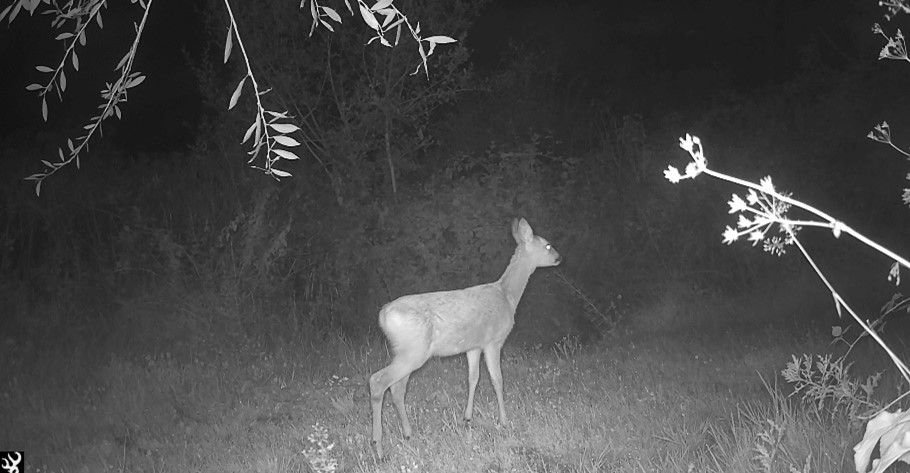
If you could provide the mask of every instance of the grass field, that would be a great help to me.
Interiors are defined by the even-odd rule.
[[[861,434],[861,425],[849,425],[843,416],[830,417],[785,396],[790,389],[778,376],[793,353],[825,353],[830,348],[825,328],[804,329],[758,323],[750,326],[623,332],[586,346],[569,337],[553,346],[505,345],[502,362],[510,424],[497,426],[493,391],[485,371],[481,377],[472,426],[460,420],[466,399],[466,363],[463,356],[432,360],[411,378],[407,401],[415,433],[406,443],[388,395],[384,412],[386,458],[379,462],[370,449],[368,376],[389,361],[385,345],[379,340],[351,342],[335,336],[320,342],[264,348],[243,342],[175,353],[104,355],[74,344],[55,350],[15,350],[11,340],[3,353],[0,446],[25,450],[32,472],[304,471],[397,472],[792,471],[853,471],[852,448]]]

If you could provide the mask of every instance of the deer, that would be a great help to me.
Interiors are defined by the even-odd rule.
[[[410,375],[434,356],[442,357],[466,354],[468,366],[468,396],[464,417],[466,424],[472,421],[475,391],[479,378],[479,362],[482,353],[497,398],[499,425],[506,425],[508,421],[505,409],[500,361],[501,349],[513,327],[515,312],[530,277],[537,268],[557,266],[562,260],[560,255],[546,239],[536,235],[526,220],[522,218],[512,222],[512,235],[517,245],[509,263],[499,280],[462,289],[406,295],[386,304],[379,312],[379,324],[391,347],[393,356],[389,365],[372,374],[369,380],[372,411],[372,444],[379,458],[383,458],[382,439],[382,411],[385,393],[389,388],[401,423],[404,439],[410,440],[412,430],[405,408],[405,396]]]

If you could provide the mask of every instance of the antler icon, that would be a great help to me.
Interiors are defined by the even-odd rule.
[[[22,454],[19,452],[14,452],[9,454],[7,458],[2,459],[2,463],[1,467],[9,473],[19,473],[18,465],[22,460]],[[18,455],[17,459],[13,460],[13,455]]]

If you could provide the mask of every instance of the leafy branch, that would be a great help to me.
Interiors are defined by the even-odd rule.
[[[398,44],[400,37],[402,24],[406,25],[411,35],[418,45],[418,50],[421,57],[421,62],[411,75],[418,74],[422,67],[428,77],[427,58],[434,53],[437,44],[449,44],[457,41],[449,36],[432,36],[422,39],[419,21],[414,27],[410,22],[407,17],[403,14],[392,4],[393,0],[380,0],[370,8],[363,0],[358,0],[359,8],[362,17],[366,24],[376,32],[376,36],[370,39],[367,44],[371,43],[378,39],[383,46],[392,47],[384,35],[395,28],[396,34],[394,45]],[[375,15],[378,14],[384,16],[383,22],[380,24]],[[424,42],[428,43],[428,49],[425,49]]]
[[[256,109],[254,121],[245,132],[241,144],[245,143],[255,134],[253,149],[247,152],[251,156],[247,163],[253,163],[263,146],[266,150],[264,167],[253,166],[254,169],[258,169],[276,178],[289,177],[290,173],[272,166],[280,159],[293,160],[300,159],[296,154],[277,146],[293,147],[300,146],[299,142],[286,135],[300,130],[298,126],[288,123],[279,123],[279,121],[288,119],[288,113],[265,110],[260,97],[268,93],[271,89],[261,90],[253,72],[250,60],[238,30],[236,21],[228,0],[224,0],[230,21],[225,44],[223,60],[226,63],[230,57],[233,47],[232,37],[236,35],[247,72],[245,76],[241,79],[230,98],[228,109],[232,109],[237,103],[241,95],[243,87],[249,78],[253,89],[256,102]],[[270,134],[269,127],[276,133]]]
[[[72,25],[71,30],[57,35],[55,39],[64,43],[64,53],[55,68],[41,65],[35,67],[39,72],[52,74],[44,85],[36,83],[27,86],[25,90],[37,92],[41,100],[42,117],[47,122],[48,115],[47,94],[55,90],[61,103],[67,84],[65,69],[68,61],[75,71],[79,71],[79,61],[75,43],[85,46],[87,26],[94,22],[103,29],[101,10],[106,4],[106,0],[83,0],[76,3],[69,1],[61,7],[56,0],[20,0],[5,8],[0,14],[0,22],[9,13],[10,24],[23,8],[33,15],[41,2],[50,5],[41,13],[55,15],[52,26],[57,29]],[[115,115],[118,119],[123,116],[119,105],[128,101],[128,90],[139,85],[145,80],[145,76],[132,70],[133,64],[153,0],[131,0],[133,4],[138,3],[144,11],[142,19],[136,30],[134,39],[128,51],[114,69],[120,72],[120,77],[112,84],[108,82],[100,94],[102,102],[97,108],[102,111],[91,118],[89,123],[83,126],[86,133],[76,138],[76,142],[67,138],[67,153],[58,147],[58,161],[41,160],[46,170],[28,176],[24,180],[35,181],[36,195],[40,195],[42,182],[61,169],[75,161],[77,169],[80,165],[79,154],[88,148],[91,137],[102,132],[102,121]]]
[[[242,145],[254,137],[248,163],[252,163],[264,149],[265,163],[261,166],[251,166],[275,178],[288,177],[291,173],[274,167],[279,160],[298,160],[298,155],[286,149],[301,145],[289,135],[301,130],[296,125],[286,122],[291,118],[287,111],[280,112],[266,109],[261,98],[272,89],[261,87],[254,74],[250,58],[243,44],[229,0],[223,0],[230,22],[227,32],[223,58],[226,63],[233,48],[233,38],[236,37],[246,68],[246,74],[237,85],[229,101],[228,109],[232,109],[237,104],[248,78],[255,96],[256,108],[254,120],[243,136]],[[48,6],[41,14],[53,15],[52,26],[57,29],[71,25],[70,30],[57,35],[55,39],[64,42],[64,52],[56,67],[40,65],[35,68],[40,72],[52,74],[44,84],[35,83],[25,87],[29,91],[37,92],[41,100],[42,117],[47,121],[48,109],[46,95],[55,90],[61,102],[67,85],[66,64],[70,63],[75,71],[79,71],[79,59],[76,49],[76,42],[85,47],[87,26],[94,21],[100,28],[104,28],[100,10],[107,5],[107,0],[69,0],[60,5],[57,0],[15,0],[0,12],[0,21],[7,18],[9,24],[24,10],[33,15],[42,3]],[[101,91],[102,104],[96,107],[102,111],[90,119],[90,123],[84,126],[85,134],[73,140],[67,139],[67,153],[58,147],[58,162],[42,160],[46,170],[30,175],[24,179],[35,182],[36,195],[40,195],[41,186],[44,180],[74,161],[79,168],[81,151],[88,149],[89,140],[97,133],[101,134],[101,123],[112,116],[122,117],[121,104],[127,102],[129,89],[136,87],[145,80],[145,76],[132,70],[133,64],[153,0],[130,0],[133,4],[138,3],[144,12],[131,47],[117,65],[120,77]],[[437,44],[455,43],[454,39],[447,36],[420,37],[420,23],[413,27],[407,17],[392,4],[393,0],[380,0],[371,6],[361,0],[357,1],[362,20],[377,33],[367,44],[376,40],[388,47],[394,46],[385,37],[394,29],[396,36],[394,44],[398,44],[402,25],[406,26],[417,43],[421,61],[414,73],[423,68],[428,78],[427,58],[432,55]],[[311,0],[310,11],[313,20],[310,36],[318,25],[335,32],[330,20],[340,24],[342,20],[335,10]],[[348,0],[344,0],[349,12],[353,17],[353,10]],[[301,0],[300,7],[304,7],[307,0]],[[379,22],[377,15],[384,18]]]

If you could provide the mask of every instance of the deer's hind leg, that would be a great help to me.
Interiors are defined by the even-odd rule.
[[[412,429],[409,422],[404,401],[410,374],[406,375],[400,380],[391,385],[391,389],[392,399],[398,413],[402,425],[403,435],[406,440],[411,438],[412,433]]]
[[[430,340],[427,326],[418,323],[406,313],[390,311],[381,315],[380,323],[392,347],[394,354],[391,364],[371,375],[369,380],[371,396],[373,430],[372,435],[373,444],[378,455],[382,456],[382,412],[384,393],[391,387],[393,400],[401,420],[404,437],[409,438],[413,433],[406,413],[404,399],[410,374],[422,366],[430,357]]]

